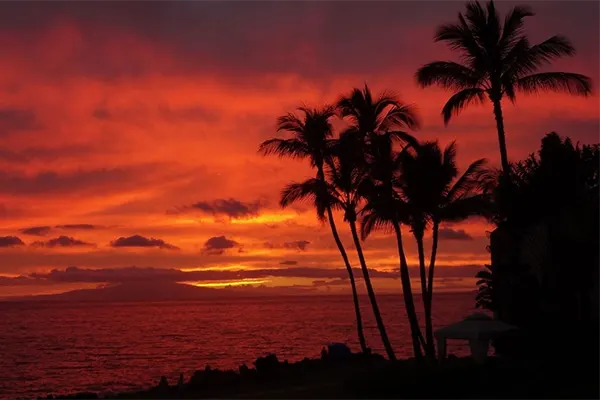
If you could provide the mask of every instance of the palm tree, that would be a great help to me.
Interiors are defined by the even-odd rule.
[[[260,145],[259,151],[265,155],[276,154],[282,157],[309,159],[311,166],[317,169],[317,178],[309,181],[303,188],[306,197],[312,197],[317,212],[317,216],[320,221],[324,221],[326,214],[331,231],[348,273],[351,286],[356,317],[358,338],[363,353],[368,351],[365,339],[357,290],[353,271],[343,244],[339,236],[335,223],[329,197],[320,190],[325,182],[324,164],[329,155],[332,142],[333,131],[330,120],[334,115],[333,107],[325,107],[321,109],[309,109],[305,107],[297,108],[303,115],[302,119],[291,113],[277,119],[277,130],[291,133],[293,137],[289,139],[281,139],[275,138],[267,140]],[[293,201],[282,196],[281,206],[286,206]]]
[[[371,171],[371,176],[375,166],[383,161],[376,153],[376,145],[372,145],[380,136],[384,135],[391,141],[395,142],[412,143],[416,142],[413,136],[407,133],[404,129],[418,130],[420,123],[414,106],[402,103],[396,96],[389,92],[383,92],[375,98],[366,83],[363,89],[355,88],[348,94],[340,98],[337,103],[339,115],[349,123],[349,127],[342,133],[342,137],[355,137],[355,144],[363,148],[355,161]],[[397,218],[392,216],[390,220],[396,231],[400,263],[401,278],[406,311],[411,327],[411,335],[413,339],[413,346],[416,358],[421,354],[418,339],[420,332],[412,298],[408,268],[402,242],[401,232]],[[385,179],[383,188],[387,187],[385,198],[391,201],[390,181]],[[383,217],[383,209],[379,208],[379,215]],[[363,224],[362,238],[366,237]],[[370,198],[369,203],[375,204],[374,199]],[[378,214],[374,212],[369,212],[373,216]],[[384,209],[386,205],[380,204]]]
[[[356,225],[357,219],[363,199],[364,186],[367,181],[367,175],[363,165],[364,159],[363,147],[359,137],[355,135],[342,135],[333,150],[334,157],[328,160],[329,182],[329,191],[332,203],[339,209],[344,212],[344,219],[349,225],[361,267],[368,295],[385,350],[390,360],[395,360],[395,355],[388,337],[378,305],[359,237]]]
[[[367,143],[373,136],[386,133],[402,141],[410,141],[412,136],[407,134],[404,129],[418,130],[420,124],[415,107],[409,104],[404,104],[390,92],[383,92],[375,99],[366,83],[363,89],[355,88],[347,95],[341,97],[337,103],[339,115],[347,120],[350,125],[342,134],[356,134]]]
[[[540,68],[563,56],[574,56],[575,49],[566,37],[558,35],[532,46],[524,33],[524,19],[535,14],[526,6],[517,6],[508,13],[502,25],[493,1],[489,1],[485,9],[479,2],[467,2],[465,15],[459,12],[458,23],[441,25],[437,30],[434,38],[435,42],[445,42],[452,49],[460,54],[463,63],[448,61],[436,61],[425,65],[416,72],[416,80],[421,87],[437,85],[455,92],[442,109],[444,124],[448,123],[453,114],[457,114],[472,103],[483,103],[486,97],[492,102],[496,122],[503,173],[508,179],[510,170],[507,152],[502,107],[502,99],[506,96],[514,104],[517,91],[530,94],[546,91],[565,92],[570,94],[588,96],[591,92],[591,78],[580,74],[564,72],[538,72]]]
[[[316,200],[317,198],[324,199],[330,208],[338,209],[344,212],[344,220],[349,224],[359,259],[369,298],[386,353],[391,360],[395,360],[395,355],[391,346],[377,303],[374,291],[356,228],[356,221],[362,199],[361,189],[365,180],[366,172],[360,167],[361,147],[356,144],[355,136],[345,136],[337,143],[332,152],[334,156],[325,160],[328,167],[328,180],[310,179],[301,183],[292,183],[286,186],[282,192],[281,205],[285,206],[296,201],[310,199]]]
[[[397,165],[399,154],[393,151],[392,135],[383,134],[374,137],[369,147],[370,160],[368,169],[370,178],[368,187],[365,191],[367,202],[361,213],[362,217],[361,226],[361,237],[364,241],[374,229],[386,229],[393,228],[396,238],[400,264],[401,281],[406,313],[409,321],[414,355],[418,358],[422,357],[421,345],[423,338],[419,325],[414,303],[406,255],[404,251],[400,222],[407,219],[401,214],[405,209],[401,200],[395,190],[394,184],[397,179]]]
[[[456,162],[456,145],[453,141],[442,151],[436,141],[423,143],[400,153],[398,165],[400,169],[398,186],[400,195],[411,225],[412,231],[417,243],[422,294],[425,312],[427,353],[431,358],[435,356],[432,320],[432,300],[434,273],[439,237],[439,225],[444,222],[459,222],[473,215],[479,215],[486,210],[487,194],[482,192],[484,181],[486,160],[480,159],[471,164],[459,178]],[[432,244],[429,268],[427,272],[425,262],[424,234],[429,224],[432,224]]]

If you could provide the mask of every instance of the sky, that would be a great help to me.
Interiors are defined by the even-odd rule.
[[[339,96],[367,82],[374,93],[391,89],[402,101],[416,105],[424,125],[414,136],[426,140],[438,138],[442,145],[457,139],[459,167],[463,169],[476,158],[487,157],[492,166],[500,163],[491,104],[472,107],[444,127],[440,112],[450,93],[434,88],[418,89],[413,76],[418,67],[430,61],[456,59],[449,49],[431,40],[437,25],[454,21],[464,2],[342,2],[122,2],[4,2],[0,4],[0,269],[0,296],[51,293],[127,281],[186,282],[213,287],[232,285],[274,286],[293,292],[335,293],[349,289],[341,260],[327,226],[320,225],[308,203],[282,209],[278,205],[279,192],[284,185],[313,175],[307,163],[260,156],[256,151],[261,142],[276,135],[275,119],[303,104],[314,106],[335,102]],[[509,157],[514,160],[536,151],[544,134],[554,131],[586,144],[599,141],[599,2],[531,2],[537,16],[527,19],[526,30],[534,43],[560,33],[571,39],[579,54],[555,63],[551,69],[582,73],[593,78],[594,95],[586,99],[557,94],[520,97],[515,105],[504,104]],[[437,290],[473,290],[475,272],[489,260],[487,232],[494,228],[482,220],[472,220],[442,227],[436,284]],[[363,243],[376,290],[399,290],[397,252],[394,239],[382,231],[371,236]],[[338,215],[338,226],[354,267],[359,267],[348,228]],[[413,273],[417,252],[412,240],[405,242]],[[503,13],[517,3],[501,1],[497,6]]]

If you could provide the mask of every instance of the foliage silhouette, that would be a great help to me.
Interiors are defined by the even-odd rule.
[[[436,140],[413,146],[400,153],[398,163],[399,170],[397,187],[401,200],[400,204],[404,209],[403,213],[406,217],[417,243],[422,294],[425,314],[427,353],[430,358],[435,357],[432,318],[432,293],[440,224],[446,222],[459,222],[469,217],[477,215],[487,209],[488,197],[484,190],[486,160],[480,159],[470,164],[463,174],[459,176],[456,160],[456,145],[453,141],[442,150]],[[432,224],[432,246],[428,271],[425,264],[424,236],[426,229]]]
[[[481,305],[486,305],[486,286],[492,285],[494,294],[492,306],[500,318],[531,330],[544,329],[545,324],[561,324],[572,326],[597,326],[597,312],[592,312],[598,278],[599,204],[598,174],[600,145],[574,145],[569,138],[562,138],[555,133],[550,133],[543,138],[539,152],[511,165],[511,183],[507,184],[501,177],[500,171],[496,171],[497,184],[493,192],[493,200],[488,218],[499,226],[498,233],[510,239],[508,246],[497,251],[515,255],[513,263],[492,264],[493,275],[479,282],[479,292],[483,293]],[[539,344],[533,340],[526,348]],[[577,273],[573,274],[572,267],[577,265]]]
[[[478,291],[476,297],[476,308],[481,308],[486,309],[491,311],[495,311],[496,303],[494,296],[495,296],[494,289],[494,279],[493,275],[492,266],[486,263],[485,269],[478,272],[475,276],[478,280],[476,284],[478,287]]]
[[[356,152],[355,162],[367,172],[361,184],[361,195],[366,196],[367,202],[364,211],[389,223],[395,228],[400,262],[400,271],[405,307],[410,326],[414,353],[417,358],[421,356],[419,339],[421,335],[414,305],[406,258],[403,246],[399,219],[392,213],[386,212],[387,202],[393,202],[393,168],[390,164],[393,160],[393,144],[416,144],[416,139],[406,131],[406,129],[417,130],[421,124],[414,105],[404,104],[392,92],[384,92],[374,97],[366,83],[363,89],[355,88],[348,94],[341,97],[337,102],[338,114],[350,124],[342,133],[340,140],[352,143]],[[361,237],[365,239],[364,223],[361,227]],[[378,192],[377,196],[381,201],[374,201],[374,189]]]
[[[552,37],[536,45],[531,45],[524,31],[525,18],[535,15],[528,6],[515,6],[506,16],[502,24],[494,3],[490,0],[484,8],[479,2],[467,2],[465,14],[459,12],[458,23],[441,25],[437,30],[434,38],[435,42],[444,42],[453,50],[460,54],[462,63],[450,61],[435,61],[421,67],[416,74],[416,79],[421,87],[436,85],[455,91],[441,111],[446,125],[454,114],[455,115],[471,104],[484,102],[487,97],[492,103],[497,127],[502,169],[507,176],[510,170],[507,152],[502,107],[502,99],[506,96],[514,104],[517,92],[531,94],[546,91],[565,92],[570,94],[588,96],[591,92],[591,78],[580,74],[564,72],[539,72],[541,68],[561,57],[575,55],[575,49],[566,37],[558,35]]]
[[[399,256],[401,281],[406,313],[409,321],[414,355],[418,358],[422,357],[421,345],[424,341],[419,325],[415,308],[406,256],[404,249],[400,223],[407,221],[407,217],[401,213],[405,210],[396,189],[396,183],[398,179],[398,166],[399,153],[393,150],[392,135],[382,134],[375,137],[371,140],[369,151],[371,160],[368,164],[369,180],[365,186],[366,203],[361,213],[362,218],[361,225],[361,236],[364,241],[372,231],[376,229],[394,230]]]
[[[306,182],[298,188],[302,195],[295,198],[285,195],[287,188],[282,196],[281,205],[285,207],[297,199],[311,197],[319,220],[323,222],[327,218],[331,231],[348,273],[353,296],[359,342],[363,352],[367,352],[368,348],[365,340],[362,319],[354,274],[344,247],[336,228],[329,196],[321,190],[325,185],[324,165],[326,160],[330,155],[333,132],[330,120],[334,115],[333,107],[325,107],[321,109],[311,109],[302,107],[298,109],[303,115],[302,119],[291,113],[277,119],[277,130],[289,132],[294,136],[289,139],[271,139],[264,142],[259,146],[259,151],[264,154],[276,154],[282,157],[309,159],[311,166],[317,170],[317,177]]]

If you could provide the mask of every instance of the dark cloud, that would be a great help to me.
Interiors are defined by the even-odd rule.
[[[19,238],[15,236],[3,236],[1,237],[0,238],[0,247],[7,247],[20,246],[24,245],[24,242]]]
[[[212,237],[208,239],[205,243],[203,248],[205,253],[209,254],[218,255],[222,254],[225,250],[233,248],[239,244],[234,240],[228,239],[224,236],[218,236],[216,237]]]
[[[102,120],[107,120],[111,118],[111,114],[107,107],[105,105],[101,105],[94,109],[92,113],[92,116],[97,119]]]
[[[58,159],[65,160],[65,159],[80,158],[97,151],[97,149],[90,145],[62,145],[59,147],[39,147],[35,146],[22,149],[17,151],[13,149],[0,147],[0,160],[6,161],[10,163],[19,164],[28,164],[36,162],[37,163],[49,161],[54,161]]]
[[[453,240],[470,241],[475,239],[470,235],[463,229],[459,229],[455,230],[451,228],[443,228],[439,230],[439,239]]]
[[[64,236],[59,236],[59,237],[45,241],[37,241],[32,243],[31,246],[55,248],[56,247],[94,247],[95,245],[91,243],[86,242],[76,239],[72,237]]]
[[[52,171],[41,172],[34,175],[15,174],[4,171],[0,171],[0,193],[19,195],[32,195],[48,193],[58,193],[78,191],[89,191],[92,187],[96,190],[107,187],[114,188],[116,182],[120,186],[125,186],[129,185],[132,179],[139,178],[138,173],[143,169],[138,167],[130,169],[121,168],[88,170],[80,170],[67,173],[59,173]]]
[[[49,226],[36,226],[32,227],[26,228],[20,230],[21,233],[26,235],[37,236],[45,236],[51,231],[51,227]]]
[[[316,280],[312,282],[312,286],[317,287],[326,287],[330,286],[347,285],[349,284],[349,280],[346,278],[338,278],[340,279],[324,280]]]
[[[216,216],[226,216],[232,218],[242,218],[257,215],[259,210],[265,206],[261,200],[250,203],[245,202],[231,198],[227,199],[218,199],[211,201],[200,201],[189,206],[179,208],[174,212],[199,211],[205,214],[210,214]]]
[[[172,74],[218,72],[234,77],[250,74],[292,73],[325,80],[334,75],[378,73],[397,68],[403,54],[411,54],[411,58],[401,61],[413,69],[444,48],[442,44],[434,44],[432,38],[437,25],[455,21],[457,12],[465,9],[462,1],[440,1],[432,8],[430,2],[276,2],[271,3],[231,2],[108,2],[41,2],[32,7],[26,2],[6,2],[0,17],[0,27],[16,37],[23,30],[21,52],[28,51],[50,27],[67,19],[79,28],[78,36],[83,43],[80,50],[65,60],[61,68],[50,69],[44,73],[82,74],[108,79],[124,76],[139,76],[155,71]],[[589,71],[596,73],[598,69],[598,4],[594,2],[536,2],[534,9],[538,15],[526,21],[527,29],[539,34],[531,39],[536,42],[556,33],[549,28],[560,24],[563,34],[572,39],[581,54],[590,61]],[[176,63],[162,63],[157,53],[141,62],[139,50],[128,41],[119,42],[110,32],[127,32],[129,37],[154,44],[158,54],[177,59]],[[130,50],[117,58],[109,51],[120,44]],[[501,1],[497,6],[502,14],[519,2]],[[579,21],[576,28],[563,23],[570,20]],[[378,40],[382,37],[390,38],[391,42]],[[290,24],[289,15],[295,16]],[[389,51],[391,45],[396,51]]]
[[[81,2],[70,0],[60,0],[50,6],[48,2],[33,0],[22,6],[13,5],[5,10],[0,18],[0,26],[5,33],[21,38],[22,47],[33,53],[37,43],[62,21],[70,21],[78,31],[78,38],[84,43],[65,62],[40,72],[66,76],[80,74],[106,79],[114,79],[121,76],[140,76],[158,70],[162,73],[222,72],[232,76],[243,68],[244,74],[293,73],[308,75],[355,73],[392,68],[396,55],[420,49],[409,41],[397,41],[398,51],[389,52],[389,43],[377,39],[383,36],[401,38],[404,32],[397,27],[408,29],[433,8],[419,2],[414,4],[389,0],[379,0],[377,6],[373,5],[371,18],[364,19],[364,4],[359,1],[326,0],[301,2],[262,0],[258,1],[232,0],[223,1],[151,0],[143,2],[104,1]],[[128,41],[119,41],[118,34],[143,42],[153,42],[156,53],[146,54]],[[411,12],[413,17],[398,24],[398,17]],[[173,58],[175,62],[161,62],[165,54]],[[437,3],[436,9],[457,10]],[[290,24],[290,15],[295,16]],[[454,0],[462,6],[462,1]]]
[[[43,282],[66,283],[115,283],[155,281],[168,282],[231,281],[245,279],[255,279],[273,277],[288,277],[311,278],[317,280],[345,280],[348,272],[344,269],[310,268],[288,268],[241,270],[205,270],[184,272],[176,269],[143,268],[135,267],[108,269],[87,269],[76,267],[69,267],[63,270],[55,269],[47,273],[33,273],[29,275],[15,278],[7,277],[0,279],[0,284],[9,285],[13,282],[21,282],[27,279]],[[370,275],[375,278],[397,279],[400,274],[370,269]],[[355,268],[355,273],[359,276],[361,271]]]
[[[52,226],[35,226],[33,227],[26,228],[19,230],[23,234],[33,236],[45,236],[49,234],[52,230]],[[102,228],[102,227],[98,225],[86,224],[65,224],[63,225],[57,225],[53,228],[68,230],[92,230]],[[61,236],[61,238],[66,238],[66,236]]]
[[[33,130],[40,128],[40,125],[33,110],[12,108],[0,108],[0,136],[14,132]]]
[[[150,115],[160,118],[170,123],[194,123],[198,122],[213,123],[219,121],[219,114],[214,110],[199,105],[180,107],[172,107],[168,104],[160,104],[153,106],[140,103],[133,104],[126,107],[120,106],[109,106],[108,101],[102,101],[92,112],[92,116],[97,119],[102,121],[111,120],[132,120],[146,118]]]
[[[308,248],[307,247],[311,242],[304,240],[298,240],[300,241],[285,242],[283,245],[284,248],[292,249],[296,249],[300,251],[304,251]]]
[[[121,237],[111,242],[110,245],[113,247],[155,247],[163,249],[178,250],[178,247],[168,243],[161,239],[149,238],[144,237],[140,235],[135,235],[128,237]]]
[[[65,224],[63,225],[56,225],[55,227],[60,229],[81,230],[91,230],[104,228],[103,226],[90,224]]]
[[[286,261],[282,261],[281,260],[280,265],[297,265],[298,263],[297,261],[289,260],[284,260]]]

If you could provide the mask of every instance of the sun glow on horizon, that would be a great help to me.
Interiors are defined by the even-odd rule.
[[[210,288],[212,287],[219,288],[217,287],[240,286],[246,286],[253,285],[262,284],[270,282],[269,280],[259,279],[244,279],[239,281],[230,281],[208,282],[204,282],[200,281],[194,282],[180,282],[182,283],[198,287],[206,287]]]

